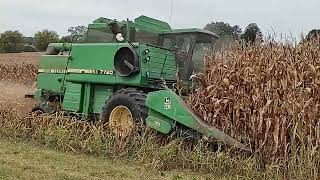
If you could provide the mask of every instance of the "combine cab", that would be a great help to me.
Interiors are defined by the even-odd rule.
[[[108,123],[113,132],[120,136],[128,136],[137,122],[142,123],[157,131],[166,134],[172,133],[176,127],[193,130],[208,137],[212,137],[222,141],[227,144],[241,148],[246,148],[234,139],[215,128],[205,125],[199,117],[190,110],[179,96],[174,93],[173,86],[179,78],[187,87],[191,85],[190,76],[203,68],[203,59],[206,49],[213,49],[217,38],[213,33],[199,29],[172,29],[167,23],[144,16],[140,16],[133,21],[124,21],[120,22],[104,18],[100,18],[89,25],[85,44],[50,44],[45,55],[42,56],[38,73],[37,91],[35,97],[40,103],[33,111],[52,112],[60,110],[71,112],[79,115],[84,119],[90,118],[94,119],[98,118]]]

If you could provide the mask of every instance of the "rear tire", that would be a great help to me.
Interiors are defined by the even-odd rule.
[[[108,122],[111,129],[116,135],[123,137],[127,136],[132,132],[133,128],[137,128],[144,124],[147,117],[148,112],[148,108],[145,104],[146,98],[147,97],[145,93],[139,90],[132,88],[128,88],[126,89],[122,89],[114,93],[106,102],[102,109],[101,119],[105,122]],[[128,119],[124,118],[128,116]]]

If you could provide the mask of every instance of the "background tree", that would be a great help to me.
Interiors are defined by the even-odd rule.
[[[262,41],[263,39],[263,35],[260,29],[256,23],[250,23],[245,29],[244,33],[241,36],[241,38],[245,40],[248,43],[255,43],[257,41]]]
[[[34,44],[34,37],[28,37],[24,36],[23,39],[23,45],[24,43],[23,48],[23,52],[33,52],[37,51],[37,49],[34,45],[33,42]]]
[[[208,24],[204,27],[204,29],[212,32],[219,36],[220,38],[225,39],[231,39],[235,40],[238,39],[241,32],[241,30],[239,26],[238,25],[232,26],[230,26],[230,24],[223,22],[212,22]]]
[[[34,41],[34,39],[35,38],[31,37],[24,36],[23,39],[23,43],[29,45],[33,45]]]
[[[68,35],[67,36],[63,36],[60,40],[61,43],[71,43],[72,41],[72,36]]]
[[[23,49],[23,35],[18,31],[6,31],[0,35],[0,49],[4,52],[12,53],[15,52],[21,52]]]
[[[230,24],[223,22],[211,22],[204,27],[204,29],[212,32],[219,36],[219,40],[217,43],[217,47],[220,48],[224,48],[224,47],[229,45],[240,38],[240,35],[242,31],[240,27],[237,25],[231,26]]]
[[[57,42],[59,42],[59,35],[54,31],[44,30],[36,33],[34,37],[34,43],[37,49],[41,51],[45,51],[47,47],[50,43]]]
[[[72,41],[77,43],[81,43],[85,42],[86,35],[87,33],[87,27],[85,26],[74,26],[76,27],[71,27],[68,29],[68,33],[70,33],[69,38],[71,37]]]
[[[314,38],[320,38],[320,29],[314,29],[310,31],[305,38],[306,40],[310,40]]]
[[[68,30],[69,35],[63,36],[60,41],[60,42],[69,43],[73,42],[78,43],[84,43],[85,41],[86,36],[87,32],[87,27],[85,26],[77,26],[73,27],[70,27]]]

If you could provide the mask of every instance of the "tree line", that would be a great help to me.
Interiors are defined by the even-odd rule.
[[[18,31],[7,31],[0,34],[0,52],[20,52],[41,51],[45,51],[48,45],[53,42],[73,42],[80,43],[85,41],[85,36],[87,31],[87,27],[83,26],[77,26],[68,28],[68,35],[64,36],[60,38],[57,32],[49,30],[43,30],[35,33],[33,37],[26,37]],[[260,29],[256,23],[251,23],[243,30],[237,25],[231,25],[225,22],[212,22],[205,25],[204,29],[212,32],[219,36],[220,38],[217,43],[218,48],[222,48],[231,44],[237,41],[244,41],[247,43],[254,43],[258,41],[263,41],[263,35]],[[320,30],[314,29],[309,32],[305,39],[309,39],[319,35],[320,34]]]
[[[260,29],[256,23],[251,23],[246,27],[244,31],[243,32],[239,25],[233,25],[233,26],[228,23],[222,22],[212,22],[207,24],[204,28],[204,29],[212,32],[219,36],[219,39],[216,45],[218,49],[224,48],[224,46],[228,46],[236,41],[244,41],[247,43],[254,43],[258,41],[263,41],[263,35]]]
[[[47,47],[50,43],[59,42],[74,42],[79,43],[84,42],[87,29],[85,26],[78,26],[74,27],[70,27],[68,30],[68,35],[64,36],[60,38],[57,32],[50,30],[46,29],[35,33],[33,37],[27,37],[17,30],[13,31],[9,30],[4,32],[0,34],[0,53],[2,52],[9,53],[26,52],[45,51]]]

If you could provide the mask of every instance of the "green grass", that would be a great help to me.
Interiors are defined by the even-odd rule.
[[[194,179],[205,178],[205,176],[193,175],[187,172],[177,172],[173,171],[169,172],[163,172],[152,170],[148,170],[142,166],[118,160],[113,160],[81,154],[76,154],[72,153],[55,151],[51,149],[38,147],[29,142],[12,140],[1,138],[0,141],[0,179]]]

